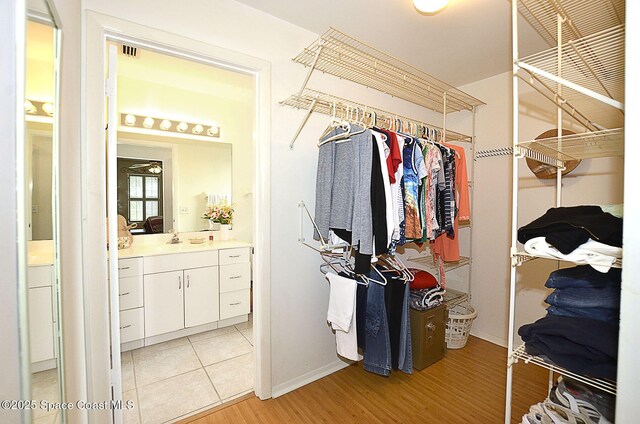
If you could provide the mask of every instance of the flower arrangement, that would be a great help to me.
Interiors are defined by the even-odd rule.
[[[207,219],[214,223],[219,223],[224,225],[231,224],[233,219],[233,215],[234,211],[233,204],[229,204],[226,199],[221,201],[216,204],[208,204],[207,209],[204,214],[202,218]]]

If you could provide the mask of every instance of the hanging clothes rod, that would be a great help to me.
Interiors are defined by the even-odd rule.
[[[482,158],[494,157],[501,156],[508,156],[513,155],[513,147],[504,147],[502,148],[491,149],[485,150],[481,150],[476,152],[474,159],[475,160]]]
[[[291,141],[290,147],[292,150],[296,140],[312,113],[316,112],[328,115],[338,114],[338,115],[359,110],[367,115],[368,118],[375,114],[376,121],[376,125],[383,126],[387,125],[394,120],[400,120],[408,126],[419,127],[425,127],[439,132],[443,134],[445,133],[442,127],[396,114],[373,107],[328,94],[315,90],[306,88],[299,94],[295,94],[280,102],[281,105],[285,105],[300,109],[305,109],[307,113]],[[447,129],[445,139],[448,142],[472,142],[473,137]]]

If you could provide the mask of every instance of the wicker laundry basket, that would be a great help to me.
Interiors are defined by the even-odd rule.
[[[474,320],[477,316],[477,311],[468,301],[460,304],[452,306],[449,310],[449,317],[446,329],[445,340],[446,338],[447,348],[452,349],[457,349],[462,348],[466,345],[470,332],[471,327]]]

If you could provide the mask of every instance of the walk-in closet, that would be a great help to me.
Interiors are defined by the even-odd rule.
[[[1,113],[10,125],[0,127],[0,234],[4,234],[0,262],[7,283],[2,291],[0,423],[146,424],[175,423],[375,423],[636,424],[640,415],[640,295],[640,231],[632,224],[640,218],[640,205],[632,182],[640,177],[640,168],[634,165],[640,133],[639,65],[632,54],[640,44],[639,13],[639,3],[622,0],[306,0],[200,0],[178,3],[167,0],[0,0]]]

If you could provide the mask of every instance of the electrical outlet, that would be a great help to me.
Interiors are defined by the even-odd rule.
[[[183,214],[188,214],[189,212],[189,208],[185,206],[181,207],[180,208],[180,213]]]
[[[39,213],[39,206],[37,205],[32,205],[32,213]]]

